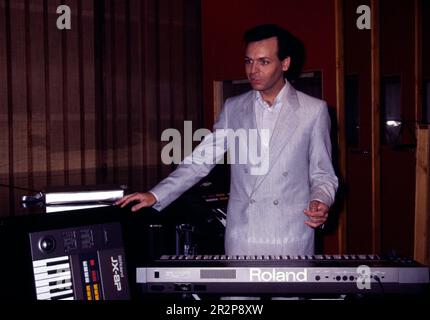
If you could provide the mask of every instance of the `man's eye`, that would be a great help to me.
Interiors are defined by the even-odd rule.
[[[244,60],[245,64],[251,64],[252,62],[252,60],[250,59],[246,59]]]
[[[260,62],[262,65],[266,65],[270,63],[271,62],[267,60],[263,60]]]

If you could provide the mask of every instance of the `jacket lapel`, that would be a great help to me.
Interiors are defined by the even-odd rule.
[[[254,109],[254,99],[255,97],[252,90],[252,92],[246,98],[246,99],[243,104],[242,107],[240,118],[240,124],[239,128],[242,128],[246,130],[250,129],[254,129],[257,128],[256,123],[256,117]]]
[[[298,117],[295,111],[299,108],[299,104],[296,91],[287,81],[288,86],[286,96],[286,103],[283,105],[278,117],[276,124],[269,143],[269,168],[266,174],[257,176],[256,182],[254,186],[253,193],[255,192],[270,172],[279,158],[281,153],[293,135],[298,125]]]
[[[255,95],[253,90],[252,93],[246,99],[243,105],[240,116],[239,124],[238,128],[246,130],[248,142],[249,140],[250,130],[257,130],[256,117],[254,107],[254,103]],[[257,177],[256,175],[250,175],[251,167],[249,161],[249,157],[247,163],[246,168],[243,168],[245,174],[243,176],[246,181],[247,179],[247,185],[252,186],[249,190],[251,192],[254,188]],[[258,134],[257,139],[257,146],[260,145],[260,137]],[[248,149],[249,152],[249,146]],[[249,156],[249,154],[246,155]]]

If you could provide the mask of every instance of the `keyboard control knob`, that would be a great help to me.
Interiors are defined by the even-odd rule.
[[[49,253],[55,250],[56,244],[55,239],[51,236],[46,236],[42,238],[41,238],[39,242],[39,250],[44,253]]]

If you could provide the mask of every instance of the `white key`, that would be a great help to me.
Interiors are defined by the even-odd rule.
[[[218,208],[216,210],[221,213],[225,218],[227,215],[224,211]]]
[[[60,257],[50,258],[46,259],[33,261],[33,267],[46,266],[48,262],[49,263],[52,262],[56,262],[64,260],[65,261],[69,261],[69,257],[67,256],[62,256]]]
[[[70,264],[68,263],[62,263],[64,264],[60,264],[49,266],[44,266],[33,268],[34,274],[45,273],[49,272],[47,271],[66,269],[70,269]]]
[[[72,287],[72,283],[70,282],[65,282],[67,283],[63,283],[55,285],[41,287],[37,287],[36,290],[36,294],[40,294],[43,293],[51,291],[49,290],[64,288],[70,288]]]
[[[54,278],[47,279],[41,280],[36,282],[36,287],[39,287],[48,286],[50,282],[57,282],[63,280],[67,280],[71,279],[70,274],[68,275],[64,275]]]
[[[59,296],[69,294],[73,294],[73,290],[66,290],[62,291],[53,293],[45,293],[38,295],[37,294],[37,299],[40,300],[44,300],[53,298]]]
[[[220,218],[217,216],[216,215],[217,220],[225,227],[226,227],[226,219]]]
[[[68,275],[70,277],[71,272],[69,271],[71,270],[66,270],[68,271],[54,273],[50,274],[45,273],[35,274],[35,281],[38,281],[48,279],[52,279],[60,276],[64,276]]]

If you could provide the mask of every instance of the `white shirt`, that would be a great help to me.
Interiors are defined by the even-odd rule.
[[[259,130],[267,129],[269,133],[269,140],[261,139],[262,155],[266,155],[268,151],[269,147],[270,139],[275,128],[281,109],[286,103],[286,99],[287,85],[285,84],[276,97],[271,107],[262,97],[260,91],[254,91],[255,98],[254,103],[254,108],[256,119],[256,125]]]

